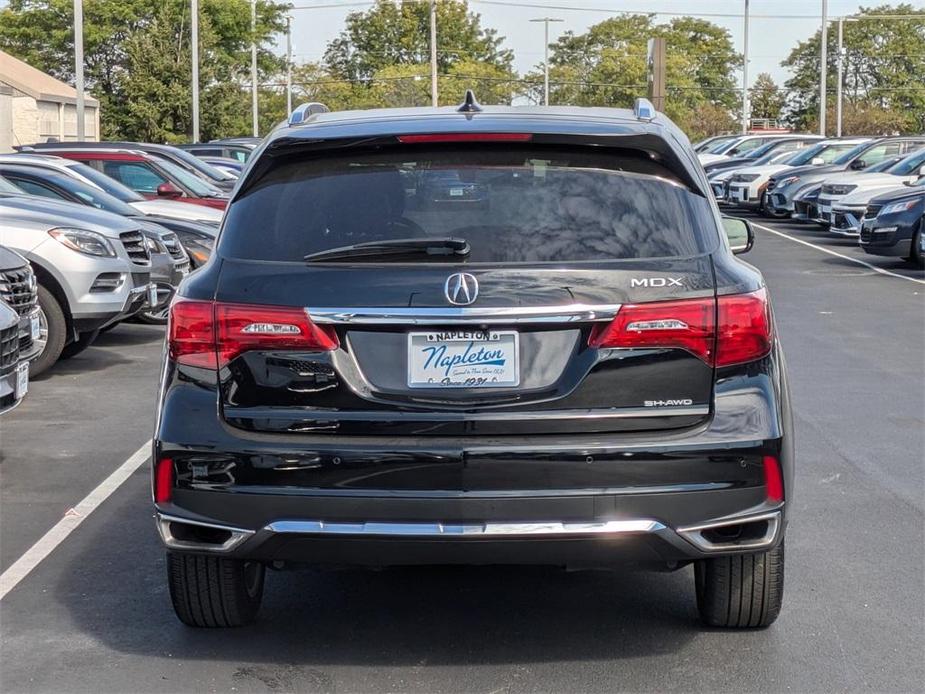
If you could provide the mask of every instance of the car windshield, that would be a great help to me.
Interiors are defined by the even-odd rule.
[[[671,172],[646,157],[531,148],[498,150],[477,148],[396,154],[361,154],[312,160],[292,154],[242,193],[226,214],[220,252],[227,257],[279,261],[299,261],[306,255],[360,243],[452,237],[467,241],[471,249],[467,262],[515,263],[522,262],[605,261],[615,259],[692,256],[715,246],[715,224],[706,199],[682,186]]]
[[[139,216],[138,211],[130,205],[94,186],[86,184],[76,179],[65,176],[54,176],[54,182],[89,205],[98,209],[114,213],[123,216]]]
[[[822,159],[825,163],[829,163],[842,152],[853,146],[849,144],[824,144],[820,143],[812,146],[800,151],[786,163],[792,166],[798,166],[810,163],[813,159],[818,158]]]
[[[901,160],[886,170],[886,173],[899,176],[907,176],[916,174],[921,167],[925,164],[925,150],[921,150]]]
[[[194,174],[167,160],[158,158],[156,163],[172,177],[199,197],[215,197],[221,195],[219,191],[211,186],[205,181]]]
[[[714,154],[718,154],[733,146],[737,142],[739,142],[742,138],[736,137],[738,138],[724,139],[711,145],[707,148],[706,153]]]
[[[770,153],[776,148],[780,146],[780,142],[770,142],[753,149],[744,154],[742,158],[755,160],[757,163],[764,157]]]
[[[20,195],[24,192],[12,183],[6,179],[0,176],[0,194],[16,194]]]
[[[831,163],[838,165],[842,165],[850,163],[852,160],[872,146],[871,142],[866,142],[857,145],[845,152]]]
[[[196,156],[184,150],[177,148],[171,148],[171,153],[177,158],[183,161],[201,175],[208,177],[209,179],[221,181],[230,180],[234,180],[228,174],[203,161]],[[161,156],[159,153],[155,152],[155,156]]]
[[[78,162],[68,163],[68,169],[78,174],[100,188],[114,198],[124,203],[143,201],[145,198],[121,183],[88,165]]]

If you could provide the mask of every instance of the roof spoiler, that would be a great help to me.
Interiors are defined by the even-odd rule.
[[[313,115],[321,113],[327,113],[331,110],[325,104],[318,102],[308,102],[300,105],[293,110],[288,119],[288,126],[301,125]]]

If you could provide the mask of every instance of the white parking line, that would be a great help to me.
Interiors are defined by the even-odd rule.
[[[133,454],[75,506],[67,511],[62,519],[0,575],[0,600],[21,581],[59,545],[134,472],[150,458],[151,439],[149,440]]]
[[[764,230],[795,242],[815,249],[823,252],[858,264],[868,268],[878,273],[921,284],[925,284],[925,280],[915,278],[906,276],[878,267],[867,262],[850,256],[839,253],[828,248],[817,245],[755,222],[751,222],[752,225]]]

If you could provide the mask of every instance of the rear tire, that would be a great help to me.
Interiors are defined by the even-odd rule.
[[[782,602],[784,583],[784,545],[782,541],[779,546],[767,552],[735,555],[702,560],[695,563],[695,574],[697,601],[701,620],[708,626],[731,628],[763,628],[773,623],[779,614]]]
[[[64,347],[60,355],[61,360],[69,359],[81,353],[91,346],[100,333],[99,328],[88,332],[80,333],[77,339]]]
[[[65,345],[67,334],[67,322],[61,306],[53,294],[43,285],[38,286],[38,299],[40,310],[40,325],[41,337],[45,342],[44,347],[37,357],[30,362],[30,376],[35,377],[47,370],[58,360]]]
[[[180,621],[189,626],[210,628],[243,626],[252,623],[259,609],[262,598],[265,574],[265,566],[259,563],[213,556],[180,554],[167,552],[167,565],[169,589],[174,609]]]
[[[925,220],[923,220],[916,231],[913,235],[911,242],[909,261],[918,267],[925,267],[925,253],[923,253],[923,238],[925,238]]]

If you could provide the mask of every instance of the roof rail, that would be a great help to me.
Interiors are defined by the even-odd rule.
[[[292,126],[304,123],[310,116],[321,113],[326,113],[330,111],[328,107],[322,103],[318,102],[308,102],[300,105],[293,110],[288,119],[288,124]]]
[[[658,116],[658,112],[652,103],[648,99],[639,97],[635,100],[634,107],[634,114],[637,120],[648,121],[653,121]]]

